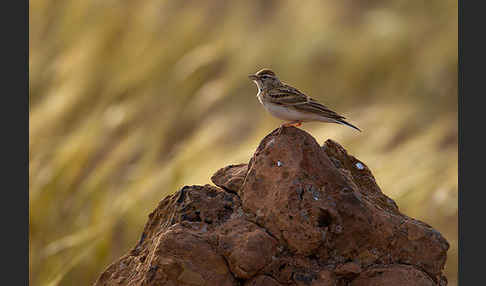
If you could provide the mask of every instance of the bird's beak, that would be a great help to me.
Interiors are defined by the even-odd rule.
[[[252,74],[251,73],[248,77],[252,80],[257,80],[258,78],[256,75]]]

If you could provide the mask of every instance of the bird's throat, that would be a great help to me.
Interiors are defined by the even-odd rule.
[[[263,100],[262,96],[263,98],[263,93],[261,89],[260,88],[257,94],[257,97],[261,104],[263,105],[264,103],[263,104]]]

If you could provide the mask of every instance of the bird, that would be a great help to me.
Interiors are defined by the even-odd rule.
[[[257,97],[259,101],[270,114],[285,121],[279,128],[279,134],[283,127],[297,126],[301,126],[303,122],[309,122],[313,121],[342,124],[361,132],[359,128],[350,123],[345,121],[345,117],[333,111],[324,105],[295,88],[281,81],[271,69],[265,68],[248,76],[256,85],[258,89]]]

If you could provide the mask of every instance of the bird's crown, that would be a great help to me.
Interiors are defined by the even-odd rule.
[[[255,75],[260,77],[264,75],[273,76],[271,77],[276,77],[276,75],[272,70],[265,68],[261,70],[256,73]]]

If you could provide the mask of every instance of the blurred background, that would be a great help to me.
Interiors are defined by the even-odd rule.
[[[186,185],[210,183],[210,175],[225,165],[247,162],[263,137],[282,123],[266,113],[255,97],[257,88],[246,76],[264,67],[272,68],[281,79],[339,112],[364,131],[359,133],[350,128],[334,124],[308,123],[302,126],[322,144],[328,138],[335,140],[370,167],[384,193],[395,200],[403,213],[424,221],[440,231],[451,244],[445,271],[450,285],[457,285],[457,202],[458,194],[457,65],[458,9],[456,0],[326,1],[106,1],[29,0],[30,163],[29,170],[30,204],[30,285],[90,285],[109,264],[129,251],[139,239],[148,215],[164,197]]]

